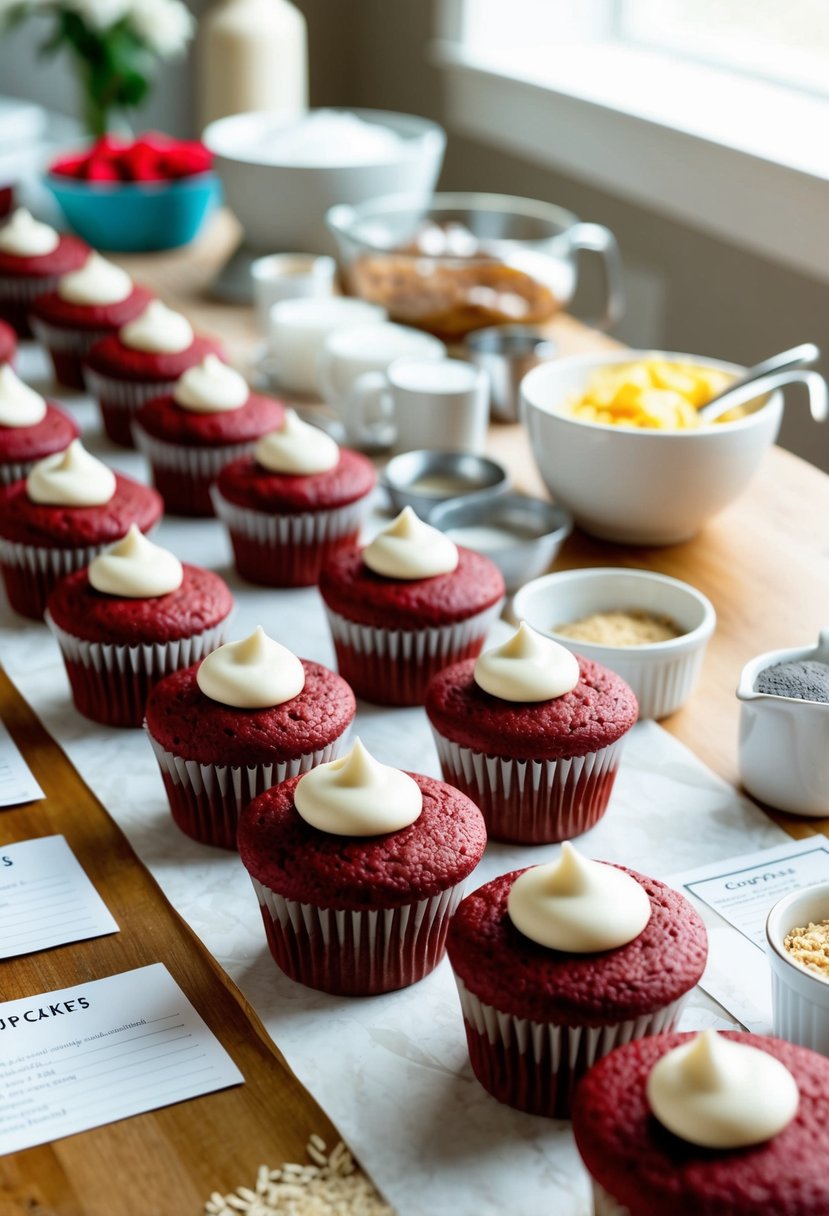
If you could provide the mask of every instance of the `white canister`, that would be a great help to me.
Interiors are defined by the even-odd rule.
[[[283,389],[313,395],[319,395],[318,363],[327,338],[336,331],[385,321],[387,314],[382,307],[357,299],[345,297],[284,300],[272,306],[269,313],[267,370]]]
[[[739,733],[739,767],[741,782],[752,796],[777,809],[806,816],[823,817],[829,814],[829,703],[811,701],[756,691],[758,675],[768,668],[783,663],[812,660],[829,665],[829,628],[821,632],[817,646],[766,652],[749,661],[742,670],[736,694],[741,703]]]

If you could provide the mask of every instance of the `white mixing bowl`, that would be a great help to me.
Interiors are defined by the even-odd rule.
[[[214,155],[214,168],[223,182],[226,201],[244,228],[246,245],[263,253],[300,250],[321,253],[336,253],[335,241],[325,226],[326,211],[337,203],[356,204],[383,194],[403,193],[430,198],[441,167],[446,138],[439,125],[418,116],[383,111],[356,109],[342,112],[389,129],[400,137],[398,154],[364,163],[349,156],[338,163],[300,164],[277,162],[268,151],[268,142],[301,120],[297,117],[285,118],[262,112],[239,113],[208,124],[202,140]]]

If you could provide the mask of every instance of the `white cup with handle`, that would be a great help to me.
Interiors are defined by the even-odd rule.
[[[392,408],[389,404],[387,370],[395,361],[404,357],[415,357],[425,362],[446,360],[446,346],[436,338],[417,330],[390,322],[383,322],[331,333],[326,340],[318,361],[318,376],[325,400],[337,413],[344,427],[347,440],[360,446],[386,446],[393,441],[395,428],[391,421]]]
[[[269,313],[269,336],[265,368],[283,389],[310,395],[319,395],[318,362],[326,341],[333,333],[383,322],[387,314],[383,308],[355,298],[334,296],[325,298],[298,298],[281,301],[271,306]]]
[[[428,360],[408,355],[391,363],[385,374],[385,388],[381,398],[387,416],[394,427],[393,451],[398,452],[426,449],[478,453],[484,451],[489,419],[489,380],[485,371],[459,359]]]

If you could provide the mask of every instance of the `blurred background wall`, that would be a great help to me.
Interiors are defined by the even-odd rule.
[[[625,260],[629,292],[628,314],[617,335],[635,345],[687,351],[749,363],[802,341],[814,340],[829,350],[829,283],[802,274],[614,196],[611,182],[603,190],[463,136],[452,128],[441,183],[444,189],[480,189],[540,198],[559,203],[583,218],[605,224],[615,232]],[[434,30],[432,4],[421,0],[295,0],[308,20],[311,104],[348,105],[417,112],[446,123],[443,72],[430,63],[429,46]],[[4,37],[0,45],[0,93],[27,97],[58,110],[72,110],[75,101],[71,79],[61,66],[37,60],[32,25]],[[195,130],[192,62],[168,66],[141,123],[185,135]],[[829,472],[829,427],[816,427],[801,406],[787,410],[780,442]],[[574,309],[589,309],[591,285],[588,277]],[[205,8],[204,0],[189,0],[196,14]],[[796,217],[781,216],[781,224],[796,223]]]

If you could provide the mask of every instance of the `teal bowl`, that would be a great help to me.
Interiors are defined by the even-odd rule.
[[[46,183],[56,199],[70,228],[98,250],[124,252],[147,252],[176,248],[192,241],[221,199],[221,184],[214,173],[205,173],[169,182],[123,183],[91,183],[53,174],[47,175]]]

